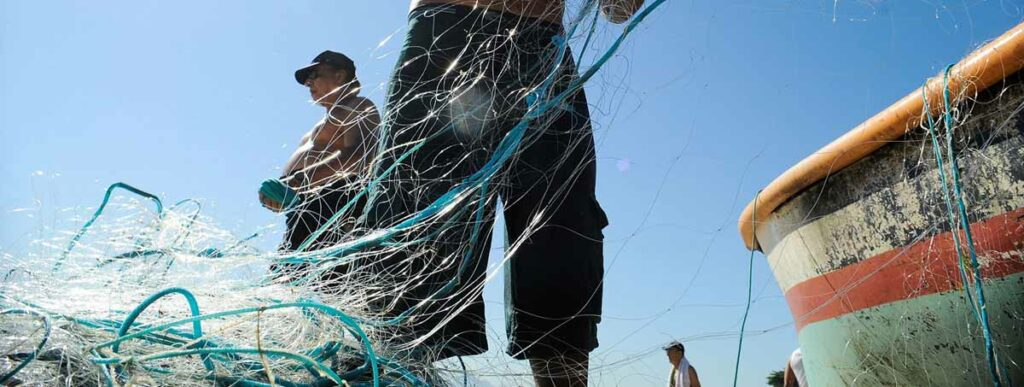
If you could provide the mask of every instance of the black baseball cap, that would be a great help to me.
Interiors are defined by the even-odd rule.
[[[355,64],[350,58],[343,54],[328,50],[316,56],[309,65],[299,69],[295,73],[295,78],[298,83],[303,85],[315,67],[321,64],[327,64],[331,66],[348,72],[351,77],[355,78]]]

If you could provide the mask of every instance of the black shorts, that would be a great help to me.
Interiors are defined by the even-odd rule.
[[[339,212],[352,200],[357,200],[344,214],[309,245],[304,251],[310,251],[324,248],[340,243],[353,226],[354,220],[363,210],[365,203],[364,199],[354,199],[362,188],[357,179],[348,179],[336,182],[324,187],[315,194],[302,196],[300,203],[286,213],[286,228],[283,241],[278,250],[283,251],[294,251],[315,232],[327,223],[329,219]],[[273,265],[272,271],[282,273],[298,269],[304,265],[291,265]],[[341,265],[333,272],[326,273],[321,282],[329,281],[332,276],[340,274]],[[322,283],[328,290],[330,284]]]
[[[570,51],[558,58],[555,41],[562,33],[562,26],[520,16],[453,5],[421,5],[410,14],[409,29],[387,97],[384,140],[390,151],[380,154],[381,166],[393,164],[404,151],[428,138],[427,143],[399,166],[383,184],[370,212],[372,223],[384,227],[422,209],[479,170],[490,159],[498,142],[525,115],[528,93],[558,66],[556,81],[546,96],[559,94],[577,75]],[[593,136],[586,99],[582,88],[532,122],[519,149],[488,186],[502,199],[510,258],[505,269],[509,353],[517,358],[544,358],[571,353],[588,353],[597,347],[597,327],[601,313],[603,268],[602,230],[608,222],[594,195],[596,172]],[[484,278],[495,204],[491,194],[481,206],[470,200],[464,206],[485,209],[481,217],[473,211],[453,214],[444,231],[436,234],[423,261],[402,269],[393,269],[382,259],[382,270],[408,273],[427,266],[432,277],[421,281],[423,289],[406,291],[409,306],[429,295],[460,271],[459,290],[439,301],[413,329],[416,334],[432,333],[426,343],[439,345],[441,357],[476,354],[487,350],[481,287]],[[448,258],[470,256],[461,269]],[[455,315],[434,311],[459,310]],[[482,236],[474,240],[470,228]]]

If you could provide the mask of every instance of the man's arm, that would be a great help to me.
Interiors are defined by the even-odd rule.
[[[644,0],[600,0],[600,10],[608,21],[616,24],[620,24],[626,21],[638,11],[644,3]]]
[[[323,124],[323,122],[317,124],[314,128],[305,134],[299,142],[299,145],[286,163],[282,172],[282,177],[290,177],[298,171],[303,168],[306,155],[313,147],[312,138],[313,136]]]
[[[690,382],[691,387],[701,387],[701,386],[697,373],[694,368],[691,365],[688,370],[688,374]]]
[[[285,167],[284,180],[292,187],[301,191],[305,191],[318,188],[341,176],[363,172],[369,140],[379,124],[379,116],[373,103],[363,98],[356,106],[350,109],[339,107],[316,128],[306,136]]]
[[[282,182],[288,183],[289,179],[297,181],[301,179],[292,179],[294,174],[298,170],[306,154],[312,146],[311,139],[317,128],[315,128],[304,135],[299,142],[299,146],[289,159],[284,168]],[[262,206],[275,212],[285,211],[284,204],[277,201],[277,199],[273,199],[264,192],[266,188],[266,181],[258,192],[259,200]]]

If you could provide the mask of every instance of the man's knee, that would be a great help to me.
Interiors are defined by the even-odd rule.
[[[538,387],[565,387],[586,386],[588,382],[589,366],[589,355],[584,353],[575,353],[567,354],[544,358],[533,358],[529,359],[535,381]]]

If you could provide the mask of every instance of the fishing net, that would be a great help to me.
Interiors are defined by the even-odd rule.
[[[185,200],[169,205],[138,187],[120,183],[110,186],[94,213],[77,229],[64,229],[36,242],[26,257],[0,257],[0,355],[1,382],[55,385],[221,385],[256,386],[465,384],[467,370],[434,366],[436,360],[473,352],[471,336],[487,333],[463,330],[482,315],[467,312],[479,307],[482,288],[539,230],[567,217],[586,216],[587,212],[562,215],[563,202],[576,202],[599,212],[591,187],[574,188],[592,178],[594,143],[586,118],[567,126],[559,122],[587,107],[581,90],[625,40],[626,36],[664,1],[649,1],[614,38],[599,45],[594,38],[600,11],[595,0],[572,5],[565,25],[477,10],[460,23],[473,26],[458,46],[437,47],[409,42],[393,78],[368,162],[371,172],[305,195],[293,210],[300,222],[310,203],[330,201],[340,205],[329,218],[307,225],[314,233],[297,244],[286,243],[280,251],[260,251],[248,238],[231,234],[203,213],[200,201]],[[498,201],[506,208],[522,207],[521,227],[507,243],[502,262],[485,262]],[[600,263],[586,274],[596,287],[585,288],[584,298],[600,305]],[[602,216],[583,220],[598,225],[596,234],[582,236],[599,240]],[[446,17],[449,8],[434,7],[432,18]],[[598,316],[599,311],[579,309],[570,314]],[[555,149],[561,151],[539,156],[529,149]]]

